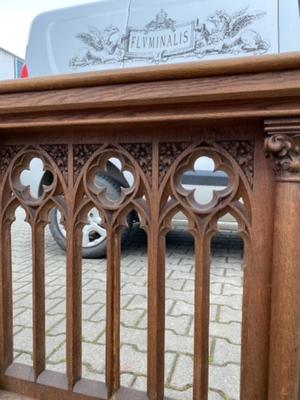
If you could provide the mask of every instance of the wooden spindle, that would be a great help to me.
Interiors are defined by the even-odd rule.
[[[193,390],[193,400],[203,399],[207,399],[208,393],[208,380],[209,346],[209,306],[210,284],[210,277],[209,273],[210,265],[210,238],[206,237],[201,233],[199,233],[194,237],[195,259],[195,295],[194,293],[195,302],[194,345],[194,367]]]
[[[11,222],[7,219],[1,218],[0,225],[0,295],[1,293],[0,302],[0,346],[0,364],[1,372],[3,373],[13,361],[13,304],[12,281],[12,269],[11,246]]]
[[[67,368],[68,386],[71,391],[75,384],[81,378],[82,360],[82,349],[81,345],[82,333],[82,282],[81,278],[82,266],[82,230],[81,226],[76,226],[72,218],[67,218]]]
[[[148,261],[149,265],[148,280],[148,395],[150,400],[162,400],[164,397],[164,368],[165,356],[164,352],[165,346],[165,236],[158,232],[158,225],[153,223],[149,233],[148,244]]]
[[[36,222],[32,224],[32,280],[33,302],[33,364],[35,380],[42,373],[45,368],[45,355],[46,351],[45,344],[45,223]]]

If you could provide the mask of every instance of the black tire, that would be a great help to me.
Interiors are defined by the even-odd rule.
[[[66,239],[61,230],[58,223],[57,209],[52,209],[50,215],[50,230],[53,237],[57,244],[64,250],[66,250]],[[99,186],[105,186],[107,191],[107,196],[112,200],[118,200],[120,195],[121,189],[117,183],[107,176],[97,175],[96,181]],[[106,257],[107,249],[107,242],[106,240],[94,246],[90,247],[82,247],[82,258],[101,258]]]

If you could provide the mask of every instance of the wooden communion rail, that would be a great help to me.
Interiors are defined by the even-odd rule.
[[[245,247],[241,375],[241,400],[300,400],[300,248],[299,244],[300,210],[300,53],[257,58],[157,67],[0,83],[0,389],[13,391],[39,399],[85,400],[98,399],[141,399],[160,400],[164,399],[165,236],[173,216],[180,210],[186,214],[195,243],[195,311],[193,400],[206,400],[208,391],[209,258],[210,239],[220,216],[229,212],[238,220]],[[137,210],[148,237],[148,387],[146,393],[120,387],[120,236],[128,211]],[[81,379],[81,235],[87,212],[95,206],[99,209],[108,233],[106,340],[106,383],[98,383]],[[61,209],[67,233],[67,375],[45,371],[45,314],[44,231],[49,211],[53,206]],[[33,368],[13,362],[11,226],[16,208],[22,205],[32,230],[33,298]],[[184,171],[192,170],[196,158],[207,155],[229,175],[229,187],[215,196],[208,208],[197,204],[179,182]],[[135,184],[123,190],[117,203],[113,202],[94,183],[96,172],[104,169],[110,157],[119,158],[124,170],[131,171]],[[53,178],[38,200],[34,199],[20,181],[20,172],[26,168],[34,157],[40,158]]]

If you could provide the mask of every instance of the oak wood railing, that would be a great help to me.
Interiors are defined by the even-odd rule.
[[[245,264],[242,337],[241,400],[300,400],[300,247],[298,242],[300,225],[300,54],[282,55],[75,75],[0,83],[0,388],[41,399],[141,399],[160,400],[164,399],[165,237],[173,215],[181,210],[186,214],[195,243],[195,294],[194,371],[193,400],[207,400],[208,391],[209,242],[217,220],[228,211],[238,220],[245,247]],[[148,236],[148,350],[148,387],[146,393],[120,387],[120,235],[130,209],[138,212]],[[107,274],[107,311],[106,382],[98,383],[81,379],[81,236],[87,210],[95,206],[99,209],[108,233]],[[67,375],[45,370],[45,316],[44,229],[48,221],[48,213],[54,207],[60,209],[67,232]],[[16,208],[22,205],[32,230],[33,290],[33,368],[13,362],[11,243],[10,230]],[[198,206],[180,185],[180,175],[191,168],[196,158],[203,155],[211,157],[229,175],[230,187],[214,199],[209,208]],[[135,183],[123,192],[116,204],[94,185],[95,172],[104,168],[110,156],[118,158],[124,170],[131,171]],[[53,179],[38,199],[34,199],[20,181],[20,173],[34,157],[40,158]]]

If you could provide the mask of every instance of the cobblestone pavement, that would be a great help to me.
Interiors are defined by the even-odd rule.
[[[242,286],[242,247],[240,241],[216,238],[212,246],[210,328],[209,382],[210,389],[209,400],[239,400]],[[166,324],[165,395],[178,400],[192,399],[193,321],[194,291],[194,255],[192,238],[184,232],[172,232],[167,238],[166,295]],[[146,235],[136,227],[123,245],[121,267],[121,381],[122,385],[144,390],[146,385],[147,283]],[[82,294],[83,298],[83,377],[104,381],[105,339],[105,306],[106,260],[83,260]],[[22,221],[22,216],[18,209],[17,219],[12,228],[13,241],[14,317],[14,349],[16,361],[32,365],[31,355],[32,347],[32,296],[30,227]],[[66,306],[65,297],[65,253],[56,245],[47,227],[45,240],[46,252],[46,326],[47,369],[65,372],[65,346],[66,334],[65,311]]]

